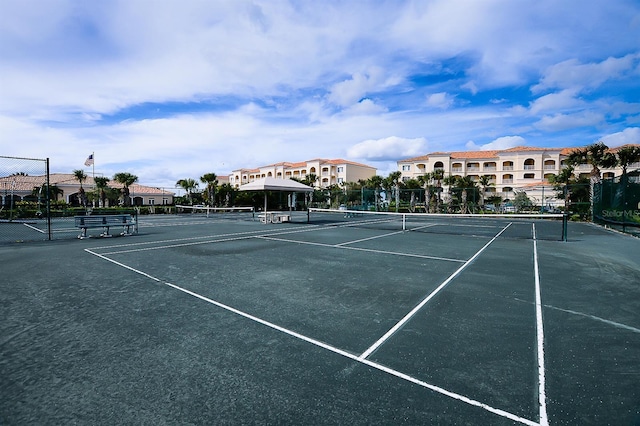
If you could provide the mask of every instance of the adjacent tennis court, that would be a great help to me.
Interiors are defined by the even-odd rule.
[[[584,224],[566,224],[556,218],[373,215],[319,210],[289,213],[291,222],[263,224],[254,213],[198,211],[183,215],[140,216],[137,236],[0,245],[3,278],[0,372],[3,378],[0,423],[199,424],[634,424],[640,420],[640,362],[640,240]]]

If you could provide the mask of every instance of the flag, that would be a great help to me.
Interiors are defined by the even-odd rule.
[[[94,164],[94,156],[92,153],[91,156],[90,154],[84,164],[86,166],[90,166]]]

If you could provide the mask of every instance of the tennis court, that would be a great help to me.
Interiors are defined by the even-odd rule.
[[[512,425],[637,424],[640,420],[640,316],[640,240],[584,224],[569,224],[565,243],[561,223],[514,217],[508,221],[436,217],[427,222],[420,217],[384,217],[320,211],[291,213],[291,223],[263,224],[252,214],[241,218],[209,214],[140,216],[137,236],[1,245],[3,322],[0,326],[1,424],[473,424]]]

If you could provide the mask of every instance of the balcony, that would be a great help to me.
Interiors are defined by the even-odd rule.
[[[524,170],[535,170],[535,165],[524,165]]]
[[[487,172],[491,171],[495,171],[497,170],[496,166],[484,166],[483,170]]]
[[[507,171],[512,171],[514,170],[514,166],[503,166],[502,170]]]
[[[480,171],[480,167],[478,166],[470,166],[468,167],[467,168],[467,172],[478,172]]]
[[[462,173],[463,169],[462,167],[452,167],[451,171],[453,172],[451,173]]]
[[[503,179],[502,182],[502,184],[513,184],[514,179]]]

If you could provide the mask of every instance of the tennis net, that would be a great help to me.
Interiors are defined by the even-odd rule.
[[[395,231],[432,233],[486,237],[492,237],[500,233],[501,237],[510,238],[552,240],[566,240],[567,221],[565,215],[559,214],[445,214],[377,212],[354,210],[343,210],[311,208],[308,212],[308,223],[326,226],[347,227]]]
[[[176,214],[186,216],[207,218],[220,219],[253,219],[255,215],[253,207],[222,207],[194,206],[176,205]]]

